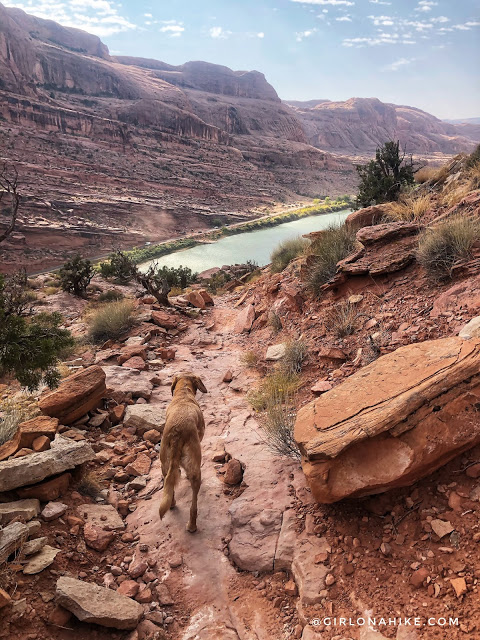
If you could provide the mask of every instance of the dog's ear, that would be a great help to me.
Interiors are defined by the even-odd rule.
[[[197,376],[195,376],[194,379],[196,388],[202,392],[203,393],[207,393],[207,390],[202,380]]]
[[[179,377],[177,376],[175,376],[172,381],[171,386],[171,390],[172,396],[173,396],[175,388],[179,380]]]

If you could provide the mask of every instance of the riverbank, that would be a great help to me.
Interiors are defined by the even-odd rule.
[[[317,204],[274,215],[267,216],[246,222],[239,223],[210,231],[152,245],[145,247],[137,247],[124,252],[137,264],[145,262],[208,242],[214,242],[225,237],[275,226],[291,221],[311,216],[335,212],[344,210],[350,206],[350,202],[342,201],[329,204]]]

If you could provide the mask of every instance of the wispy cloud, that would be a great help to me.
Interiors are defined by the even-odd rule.
[[[292,0],[290,1],[305,4],[325,5],[340,6],[354,6],[356,2],[349,0]]]
[[[416,58],[401,58],[382,68],[382,71],[388,71],[395,72],[405,67],[410,65],[416,61]]]
[[[8,3],[8,6],[18,8],[44,19],[54,20],[67,27],[72,27],[82,29],[100,37],[107,37],[118,33],[130,31],[139,28],[123,14],[122,5],[112,0],[29,0],[25,2],[14,0]]]
[[[308,38],[314,34],[317,30],[318,29],[314,28],[312,29],[303,31],[295,33],[296,41],[299,42],[303,41],[304,39]]]
[[[393,3],[385,0],[369,0],[370,3],[380,5],[390,5]]]
[[[232,32],[224,29],[220,26],[217,26],[210,28],[209,33],[211,38],[216,39],[226,39],[230,36]]]
[[[438,6],[438,2],[431,0],[420,0],[417,7],[415,9],[416,12],[427,12],[431,11],[434,6]]]
[[[183,23],[178,22],[174,21],[166,21],[162,27],[160,28],[160,32],[165,33],[171,37],[180,37],[185,30]]]
[[[341,16],[336,18],[336,21],[341,22],[352,22],[352,18],[349,16]]]

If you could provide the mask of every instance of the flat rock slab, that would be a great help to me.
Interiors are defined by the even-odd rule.
[[[69,577],[60,577],[57,582],[56,589],[56,602],[72,613],[81,621],[118,629],[135,629],[143,614],[143,609],[141,605],[133,600],[112,590]]]
[[[42,517],[45,521],[51,521],[59,518],[66,513],[68,507],[66,504],[59,502],[55,502],[51,501],[44,508],[41,513]]]
[[[43,394],[39,401],[39,406],[43,414],[59,419],[62,424],[69,425],[99,405],[106,392],[105,375],[100,366],[94,365],[75,373],[62,381],[57,389]]]
[[[26,457],[15,458],[0,462],[0,492],[7,491],[39,482],[47,477],[61,473],[85,462],[95,459],[95,454],[92,448],[86,441],[76,442],[57,434],[48,451],[33,453]]]
[[[156,374],[145,371],[140,371],[136,369],[125,368],[121,366],[102,367],[106,375],[106,384],[108,392],[107,395],[115,394],[121,396],[126,396],[130,395],[134,398],[142,397],[148,400],[152,394],[153,386],[151,380]]]
[[[80,516],[84,518],[86,522],[88,522],[103,529],[112,530],[110,531],[120,530],[125,528],[125,524],[116,509],[111,505],[84,504],[79,506],[77,510]]]
[[[407,486],[438,468],[460,453],[480,443],[480,416],[471,408],[480,401],[480,339],[462,340],[459,336],[408,345],[382,357],[351,376],[347,380],[299,410],[295,426],[295,437],[303,456],[302,465],[315,499],[320,502],[330,503],[344,498],[378,493],[394,487]]]
[[[143,436],[144,433],[153,429],[162,432],[165,425],[165,410],[162,405],[155,404],[151,405],[145,404],[137,404],[133,405],[129,405],[126,410],[124,420],[124,427],[135,427],[138,435]]]
[[[28,521],[37,516],[40,511],[40,502],[36,499],[25,499],[7,503],[0,503],[0,524],[4,525],[10,522],[14,519],[18,519],[24,522]]]
[[[460,338],[467,339],[476,338],[480,337],[480,316],[471,319],[460,331],[459,334]]]
[[[34,539],[30,540],[25,543],[22,548],[22,553],[26,556],[33,555],[37,553],[46,545],[48,541],[48,537],[41,537]]]
[[[19,522],[14,522],[1,529],[0,530],[0,564],[6,561],[8,557],[22,546],[26,541],[29,534],[29,530],[26,524]]]
[[[34,555],[24,568],[23,573],[27,575],[33,575],[39,573],[51,565],[55,559],[56,555],[60,553],[60,549],[56,549],[48,545],[44,545],[42,549],[38,553]]]
[[[292,566],[292,572],[298,589],[300,600],[303,605],[314,605],[321,601],[320,591],[325,588],[325,578],[329,571],[327,567],[323,564],[315,564],[315,557],[322,552],[326,553],[330,548],[326,539],[313,536],[304,536],[303,538],[297,539]]]

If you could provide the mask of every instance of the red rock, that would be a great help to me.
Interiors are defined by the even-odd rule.
[[[36,498],[43,502],[53,501],[56,500],[66,492],[69,486],[72,477],[69,472],[35,485],[16,489],[16,491],[20,498]]]
[[[126,405],[124,404],[118,404],[111,410],[109,414],[109,418],[113,426],[114,425],[115,425],[122,421],[123,418],[125,413]]]
[[[50,439],[46,436],[40,436],[34,440],[32,444],[32,447],[33,451],[38,452],[45,451],[49,449],[50,447]]]
[[[206,305],[214,305],[214,301],[211,295],[204,289],[199,289],[198,292],[202,297]]]
[[[204,298],[199,291],[194,290],[186,294],[185,297],[192,306],[201,309],[206,309],[206,302]]]
[[[44,436],[50,439],[54,437],[58,428],[58,419],[45,416],[38,416],[20,424],[14,437],[5,443],[0,448],[0,461],[4,460],[13,455],[21,449],[26,448],[30,449],[37,438]]]
[[[144,453],[140,453],[133,462],[127,465],[125,469],[126,473],[130,475],[136,476],[147,475],[150,469],[151,463],[152,462],[149,456]]]
[[[148,587],[143,587],[145,588],[141,589],[135,597],[136,601],[142,604],[144,604],[152,602],[153,598],[152,592],[150,588]]]
[[[140,577],[146,572],[148,568],[148,564],[144,561],[140,561],[142,562],[137,562],[135,565],[131,564],[128,570],[128,574],[134,579],[136,579]]]
[[[243,478],[243,469],[241,463],[237,459],[233,458],[225,465],[224,483],[230,485],[236,485],[241,483]]]
[[[344,224],[352,229],[357,229],[368,226],[376,225],[385,217],[386,209],[385,205],[375,205],[355,211],[348,215]]]
[[[146,345],[131,345],[123,348],[121,353],[116,360],[120,366],[131,358],[135,357],[139,357],[144,360],[146,360],[147,354],[147,349]]]
[[[16,452],[13,456],[13,458],[18,458],[27,456],[33,453],[33,450],[28,448],[22,448]]]
[[[105,374],[100,366],[94,365],[78,372],[63,380],[58,388],[52,391],[42,394],[39,400],[39,407],[44,414],[59,419],[62,424],[70,425],[91,410],[98,407],[106,393]]]
[[[159,583],[155,589],[157,598],[159,602],[162,606],[170,606],[174,604],[174,601],[172,597],[166,584],[164,583]]]
[[[121,365],[126,368],[136,369],[140,371],[143,371],[148,369],[148,365],[142,358],[138,356],[135,356],[122,363],[124,364]]]
[[[11,598],[7,592],[1,588],[0,589],[0,609],[11,603]]]
[[[420,588],[429,575],[428,569],[424,568],[420,568],[411,575],[410,580],[410,584],[416,588]]]
[[[332,389],[333,388],[332,384],[327,381],[318,381],[316,384],[311,387],[311,392],[316,395],[320,395]]]
[[[222,381],[226,383],[230,383],[233,379],[233,372],[230,370],[228,370],[224,375]]]
[[[152,296],[144,296],[141,300],[143,304],[147,305],[151,305],[156,303],[157,302],[155,298]]]
[[[245,307],[238,315],[236,320],[234,329],[235,333],[246,333],[250,331],[252,327],[253,323],[255,319],[255,310],[254,306],[250,304]]]
[[[49,615],[48,620],[49,624],[59,627],[63,627],[67,626],[71,618],[72,614],[71,612],[58,605],[56,605]]]
[[[89,522],[85,522],[83,534],[85,542],[87,546],[97,551],[105,551],[115,537],[115,533],[112,531],[106,531],[100,527]]]
[[[152,321],[158,326],[162,327],[166,329],[173,329],[177,328],[177,322],[176,318],[167,313],[163,311],[152,311]]]
[[[284,589],[286,594],[293,597],[297,595],[297,587],[294,581],[293,580],[289,580],[285,585]]]
[[[145,440],[154,443],[152,444],[156,444],[160,442],[162,438],[162,434],[160,432],[155,429],[152,429],[144,433],[143,438]]]
[[[116,591],[120,594],[130,598],[135,598],[140,588],[140,586],[136,581],[132,580],[124,580],[120,585]]]
[[[176,349],[171,347],[169,348],[160,348],[157,350],[157,354],[164,360],[166,360],[171,361],[175,359],[176,355]]]
[[[347,355],[339,348],[335,347],[323,347],[318,351],[318,356],[325,359],[344,362],[348,359]]]
[[[480,478],[480,463],[476,463],[468,467],[465,472],[468,477],[476,479]]]
[[[464,578],[451,578],[450,582],[454,590],[457,597],[458,598],[459,598],[466,593],[467,593],[467,587],[466,582]]]

